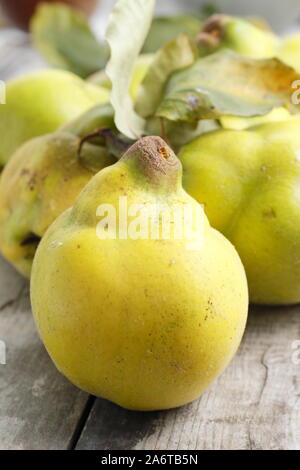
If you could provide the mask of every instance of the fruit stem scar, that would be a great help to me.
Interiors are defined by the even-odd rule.
[[[170,156],[166,148],[164,147],[160,147],[158,150],[161,155],[164,159],[168,159]]]

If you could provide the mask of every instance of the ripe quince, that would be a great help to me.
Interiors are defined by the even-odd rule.
[[[6,104],[0,106],[0,128],[1,132],[0,151],[0,168],[6,164],[12,154],[25,142],[32,138],[56,131],[60,127],[83,113],[93,106],[109,99],[109,93],[105,88],[97,87],[84,81],[75,75],[66,71],[47,69],[29,74],[9,81],[6,87]]]
[[[181,149],[179,154],[183,167],[183,186],[200,203],[204,205],[206,213],[213,227],[222,232],[235,246],[244,264],[249,284],[250,300],[255,303],[277,305],[294,304],[300,302],[300,190],[300,126],[299,119],[292,119],[285,122],[276,122],[259,125],[242,131],[226,129],[208,133],[195,139]]]
[[[151,410],[177,407],[193,400],[205,391],[230,362],[240,343],[246,323],[248,304],[247,284],[243,266],[233,246],[218,232],[211,228],[201,206],[182,189],[180,162],[164,141],[158,137],[146,137],[134,144],[117,163],[98,172],[83,190],[73,205],[53,223],[40,243],[34,262],[31,283],[31,297],[34,316],[40,334],[50,355],[60,371],[79,387],[93,394],[110,400],[126,408],[137,410]],[[188,206],[202,223],[188,226],[181,237],[163,236],[164,223],[172,213]],[[150,232],[142,232],[145,221],[141,216],[149,205],[162,208],[155,220],[159,236],[151,238]],[[117,232],[103,215],[111,210],[118,228]],[[120,198],[126,198],[129,217],[120,206]],[[129,221],[128,233],[124,228]]]

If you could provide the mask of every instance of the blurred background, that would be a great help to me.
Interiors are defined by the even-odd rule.
[[[187,14],[208,16],[211,12],[219,12],[252,17],[261,17],[277,32],[284,34],[300,31],[300,0],[210,0],[166,0],[157,2],[156,15]],[[36,49],[32,47],[31,38],[27,32],[30,19],[35,11],[37,4],[44,3],[38,0],[0,0],[0,79],[4,80],[37,69],[45,67],[46,63]],[[108,16],[115,2],[114,0],[63,0],[63,3],[74,6],[88,17],[92,29],[96,37],[100,40],[103,36]],[[48,3],[57,3],[57,0],[47,0]]]

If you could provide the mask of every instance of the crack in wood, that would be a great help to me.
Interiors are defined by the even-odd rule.
[[[90,415],[92,409],[94,405],[96,399],[97,398],[91,395],[90,395],[87,400],[86,405],[84,408],[82,413],[76,426],[67,449],[70,450],[75,450],[78,442],[81,436],[83,430]]]

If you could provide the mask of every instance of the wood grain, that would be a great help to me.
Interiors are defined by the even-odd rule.
[[[62,377],[51,362],[38,337],[31,315],[28,292],[28,283],[21,278],[4,260],[0,257],[0,340],[5,341],[7,349],[6,365],[0,365],[0,449],[66,449],[70,444],[78,422],[85,407],[88,396],[74,387]]]
[[[78,449],[214,449],[300,449],[300,366],[292,362],[292,342],[300,339],[300,307],[272,309],[253,307],[251,311],[247,331],[238,354],[230,366],[211,389],[198,400],[184,407],[167,412],[147,413],[134,413],[123,410],[103,400],[96,401],[77,446]]]

